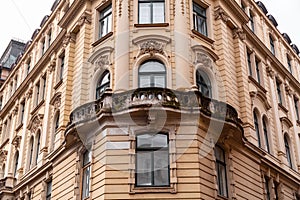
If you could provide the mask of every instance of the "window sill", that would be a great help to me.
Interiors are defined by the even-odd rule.
[[[20,123],[15,130],[17,132],[23,127],[23,123]]]
[[[31,112],[31,113],[29,114],[34,115],[35,112],[44,104],[45,100],[42,100]]]
[[[267,91],[260,83],[258,83],[256,79],[255,80],[252,76],[248,76],[249,80],[259,89],[260,89],[265,95]]]
[[[288,109],[284,107],[281,103],[278,103],[279,108],[286,113],[288,113]]]
[[[172,194],[176,193],[176,190],[172,187],[167,186],[165,187],[134,187],[130,192],[130,194],[143,193],[172,193]]]
[[[228,200],[230,198],[223,196],[222,196],[218,194],[217,198],[215,199],[220,200]]]
[[[62,78],[59,82],[58,81],[54,87],[55,91],[56,90],[62,85],[63,81]]]
[[[98,45],[108,38],[112,36],[113,34],[113,32],[110,32],[108,33],[104,36],[102,37],[92,44],[93,48],[94,47]]]
[[[204,35],[197,31],[198,30],[192,29],[192,33],[193,33],[192,37],[195,36],[200,39],[205,41],[206,42],[210,44],[213,44],[215,41]]]
[[[156,27],[168,27],[169,25],[169,23],[156,23],[150,24],[152,23],[148,24],[134,24],[134,27],[139,28]]]

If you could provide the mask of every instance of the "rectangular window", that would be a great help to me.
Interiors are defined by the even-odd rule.
[[[265,188],[266,200],[271,200],[270,189],[269,179],[265,176]]]
[[[51,43],[52,35],[52,31],[50,29],[48,36],[48,47],[50,47]]]
[[[195,3],[193,3],[193,17],[194,29],[200,33],[206,36],[207,36],[207,30],[206,13],[206,9]]]
[[[21,106],[20,111],[20,124],[23,124],[25,111],[25,101],[24,101],[19,105]]]
[[[63,54],[61,55],[59,60],[60,60],[59,75],[59,80],[62,80],[63,79],[63,75],[65,62],[65,55]]]
[[[256,58],[255,61],[255,65],[256,69],[257,81],[260,85],[261,84],[260,71],[259,62]]]
[[[42,89],[41,100],[43,100],[45,98],[46,86],[46,75],[42,77]]]
[[[139,12],[138,10],[139,14],[138,21],[139,19],[139,24],[147,24],[164,23],[165,21],[165,1],[163,0],[139,0],[138,4]]]
[[[281,82],[277,79],[276,78],[276,83],[277,93],[278,99],[278,103],[282,104],[282,99],[281,86]]]
[[[30,59],[27,63],[27,68],[26,75],[28,75],[30,71],[30,66],[31,68],[30,64],[31,66],[31,61]]]
[[[1,97],[0,100],[0,111],[2,109],[3,99],[3,97]]]
[[[250,76],[253,76],[252,69],[251,57],[251,53],[248,51],[247,52],[247,61],[249,73]]]
[[[291,74],[293,73],[292,68],[291,61],[289,57],[287,55],[287,59],[288,69]]]
[[[46,200],[51,200],[52,186],[52,181],[51,181],[47,183],[46,198]]]
[[[275,196],[275,200],[279,200],[279,191],[278,193],[279,187],[279,183],[275,182],[274,183],[274,188]]]
[[[270,34],[269,38],[270,42],[270,49],[273,55],[275,55],[275,47],[273,39]]]
[[[39,103],[40,101],[40,82],[39,82],[36,84],[35,91],[36,89],[35,94],[35,99],[36,97],[35,102],[36,107]]]
[[[45,42],[46,44],[45,40],[43,40],[41,46],[42,44],[41,49],[41,54],[43,55],[45,52],[45,44],[46,46]]]
[[[100,11],[99,28],[99,38],[101,38],[107,34],[112,31],[112,6],[110,5],[104,9]]]
[[[299,106],[299,101],[294,95],[294,104],[295,108],[296,120],[300,121],[299,120],[299,109],[298,104]]]
[[[91,153],[90,151],[86,151],[83,155],[82,173],[82,199],[84,199],[90,196],[90,185],[91,167]]]
[[[216,164],[217,176],[218,194],[225,197],[228,197],[227,182],[226,164],[225,159],[225,153],[223,149],[217,145],[216,144],[215,149]]]
[[[135,175],[136,181],[136,186],[141,187],[168,186],[170,185],[169,162],[169,153],[168,136],[162,133],[154,134],[148,133],[150,134],[143,134],[137,136],[136,152],[136,171]]]
[[[249,15],[250,21],[250,27],[253,32],[255,31],[254,20],[253,15],[250,11]]]

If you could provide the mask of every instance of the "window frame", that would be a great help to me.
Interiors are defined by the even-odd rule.
[[[211,80],[207,73],[201,69],[197,69],[196,72],[196,84],[198,88],[199,92],[200,91],[202,95],[208,98],[212,98],[213,94],[211,93],[213,93]],[[204,94],[203,88],[207,88],[206,89],[209,93],[209,95]],[[201,78],[202,76],[202,80],[198,78]]]
[[[291,74],[293,74],[293,72],[291,60],[289,56],[288,55],[286,56],[287,60],[288,69]]]
[[[216,174],[218,194],[219,195],[227,198],[229,194],[228,191],[228,184],[227,171],[225,151],[221,146],[217,145],[215,145],[214,152],[215,158],[216,170]],[[217,148],[220,149],[223,155],[222,155],[224,159],[223,161],[218,159],[216,152],[217,152]],[[220,167],[222,167],[224,172],[225,180],[221,180],[222,174],[221,176]],[[221,191],[221,184],[223,189]],[[224,189],[225,187],[225,191]]]
[[[80,197],[82,200],[86,199],[90,197],[90,190],[91,184],[90,180],[91,176],[91,169],[92,161],[91,151],[86,150],[82,155],[81,170],[81,192]],[[89,162],[85,163],[85,158],[86,154],[88,157],[88,161]],[[85,177],[89,177],[85,179],[84,178],[85,174],[86,170],[89,174]],[[85,194],[88,196],[84,196],[84,190],[86,189],[88,194]],[[88,180],[88,182],[85,186],[84,181],[84,180]]]
[[[262,121],[263,125],[263,129],[265,144],[267,152],[270,153],[270,149],[269,136],[267,124],[268,124],[266,119],[264,116]]]
[[[266,200],[271,200],[271,196],[270,185],[270,180],[265,174],[264,176],[264,180],[265,186],[264,184],[265,190],[265,196]]]
[[[207,37],[208,37],[208,30],[207,13],[207,8],[199,4],[194,1],[192,2],[193,10],[192,14],[193,18],[193,29],[199,33]],[[196,17],[202,18],[200,19],[204,20],[204,27],[200,27],[204,30],[203,31],[199,30],[199,26],[197,22],[196,18],[199,19]],[[205,15],[204,15],[196,10],[195,7],[204,12],[205,12]]]
[[[247,48],[247,61],[249,76],[251,76],[252,78],[253,74],[252,67],[252,63],[251,54],[252,54]]]
[[[98,17],[99,15],[98,22],[98,35],[97,39],[99,39],[103,38],[111,32],[112,32],[113,26],[113,13],[112,15],[113,10],[112,3],[110,3],[106,5],[99,9],[98,10]],[[102,31],[101,24],[102,21],[104,21],[108,24],[105,27],[106,31],[107,32],[102,35],[101,32]],[[101,14],[106,12],[109,11],[108,13],[103,16],[101,16]],[[110,24],[109,22],[110,19]]]
[[[255,67],[256,73],[257,81],[261,86],[262,83],[261,76],[260,63],[260,59],[259,61],[257,57],[255,57]]]
[[[63,79],[63,74],[65,66],[65,53],[62,53],[59,57],[59,66],[58,71],[59,69],[58,74],[59,76],[57,77],[59,77],[57,82],[62,81]]]
[[[276,79],[276,87],[278,102],[279,104],[283,105],[283,100],[281,88],[281,84],[282,84],[280,80],[277,78]]]
[[[96,88],[95,91],[95,98],[98,99],[102,96],[103,92],[104,94],[105,92],[109,87],[110,89],[111,79],[111,75],[109,70],[105,70],[101,75],[97,82]],[[108,81],[106,82],[102,82],[105,80],[106,76],[108,76]]]
[[[46,192],[45,196],[46,200],[51,200],[52,192],[52,180],[51,180],[47,182],[46,183]],[[49,188],[50,188],[50,192],[49,193]],[[49,186],[50,184],[50,187]]]
[[[294,98],[294,107],[295,111],[296,121],[299,121],[300,117],[299,112],[299,100],[295,95]]]
[[[158,87],[154,85],[157,83],[155,81],[155,77],[158,76],[163,76],[164,78],[164,86],[160,88],[166,88],[167,86],[167,69],[164,63],[160,61],[155,59],[150,59],[152,60],[147,60],[143,62],[139,65],[138,72],[138,87],[140,88],[145,88],[144,86],[142,87],[141,84],[141,77],[147,76],[150,77],[150,86],[145,86],[148,87]],[[140,71],[143,66],[148,63],[150,63],[151,62],[158,63],[162,66],[164,67],[164,72],[142,72]]]
[[[255,29],[254,16],[252,12],[253,11],[249,11],[249,17],[250,27],[252,32],[255,33]]]
[[[170,163],[170,147],[169,134],[165,132],[157,132],[159,133],[151,132],[143,132],[145,133],[140,133],[136,135],[135,154],[135,161],[136,159],[135,166],[135,187],[138,188],[149,188],[158,187],[165,188],[165,187],[169,188],[171,185]],[[138,174],[137,170],[139,170],[138,161],[137,162],[138,158],[137,157],[139,152],[151,152],[151,185],[139,185],[138,182]],[[155,179],[154,162],[155,164],[154,152],[158,150],[162,150],[167,153],[167,157],[166,160],[168,164],[167,169],[167,180],[165,180],[169,183],[165,185],[156,185],[154,179]],[[151,147],[145,148],[138,147],[138,137],[146,134],[151,135],[162,135],[166,136],[166,141],[167,147]]]
[[[138,24],[157,24],[161,24],[166,23],[166,1],[164,0],[138,0],[138,5],[137,3],[138,11],[138,16],[137,18]],[[150,16],[149,16],[150,18],[149,23],[141,23],[140,18],[141,20],[140,12],[141,14],[140,8],[140,4],[144,4],[142,3],[146,4],[144,3],[150,3]],[[164,8],[163,17],[163,21],[159,22],[156,22],[154,23],[153,18],[154,15],[153,11],[154,13],[153,4],[155,3],[163,3],[163,10]]]
[[[25,109],[26,103],[24,99],[20,104],[20,111],[19,124],[23,124],[24,120],[25,113]]]
[[[284,136],[284,142],[286,157],[288,164],[288,165],[291,169],[293,166],[292,157],[290,144],[289,139],[286,133]]]
[[[13,177],[16,178],[18,168],[19,162],[19,151],[16,151],[14,159],[14,172]]]
[[[269,36],[270,46],[270,50],[273,55],[276,56],[275,45],[273,37],[270,35]]]
[[[258,120],[257,112],[255,111],[253,111],[253,117],[255,130],[258,142],[258,147],[260,148],[262,147],[261,140],[260,135],[261,137],[260,132],[260,128],[259,130],[260,126],[259,119]]]

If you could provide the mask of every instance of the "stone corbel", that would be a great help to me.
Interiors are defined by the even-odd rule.
[[[246,39],[246,35],[243,30],[244,29],[238,28],[234,28],[233,31],[233,38],[236,39],[237,38],[241,40],[242,41],[244,41]]]
[[[76,38],[76,34],[74,33],[70,33],[70,32],[66,34],[64,39],[63,42],[63,46],[66,47],[70,42],[74,42],[75,44]]]
[[[18,135],[16,135],[12,141],[12,143],[15,147],[16,149],[20,147],[20,144],[22,137]]]
[[[77,23],[78,23],[79,26],[81,26],[85,24],[91,24],[92,19],[91,15],[92,15],[90,11],[86,10],[80,17]]]
[[[267,65],[266,69],[267,73],[267,77],[268,76],[273,79],[275,75],[274,71],[270,65]]]
[[[215,15],[215,20],[221,19],[223,22],[227,23],[228,19],[229,21],[229,17],[228,15],[224,10],[222,7],[218,6],[215,8],[214,17]]]
[[[56,58],[55,58],[51,60],[49,65],[48,68],[49,73],[51,73],[55,70],[56,62]]]
[[[284,85],[286,93],[287,93],[287,95],[291,96],[292,95],[292,91],[288,83],[285,83]]]
[[[30,87],[28,91],[26,93],[26,99],[30,99],[32,97],[33,91],[33,87]]]
[[[4,150],[0,150],[0,163],[2,163],[6,160],[8,152],[9,151]]]

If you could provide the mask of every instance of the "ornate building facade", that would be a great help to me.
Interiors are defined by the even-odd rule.
[[[50,15],[45,16],[27,44],[24,52],[0,89],[2,108],[0,114],[1,124],[0,147],[0,200],[77,199],[217,199],[221,200],[228,199],[282,199],[295,200],[300,199],[300,136],[299,101],[300,95],[299,50],[286,33],[280,33],[276,28],[277,22],[261,2],[250,0],[113,0],[55,0]]]

